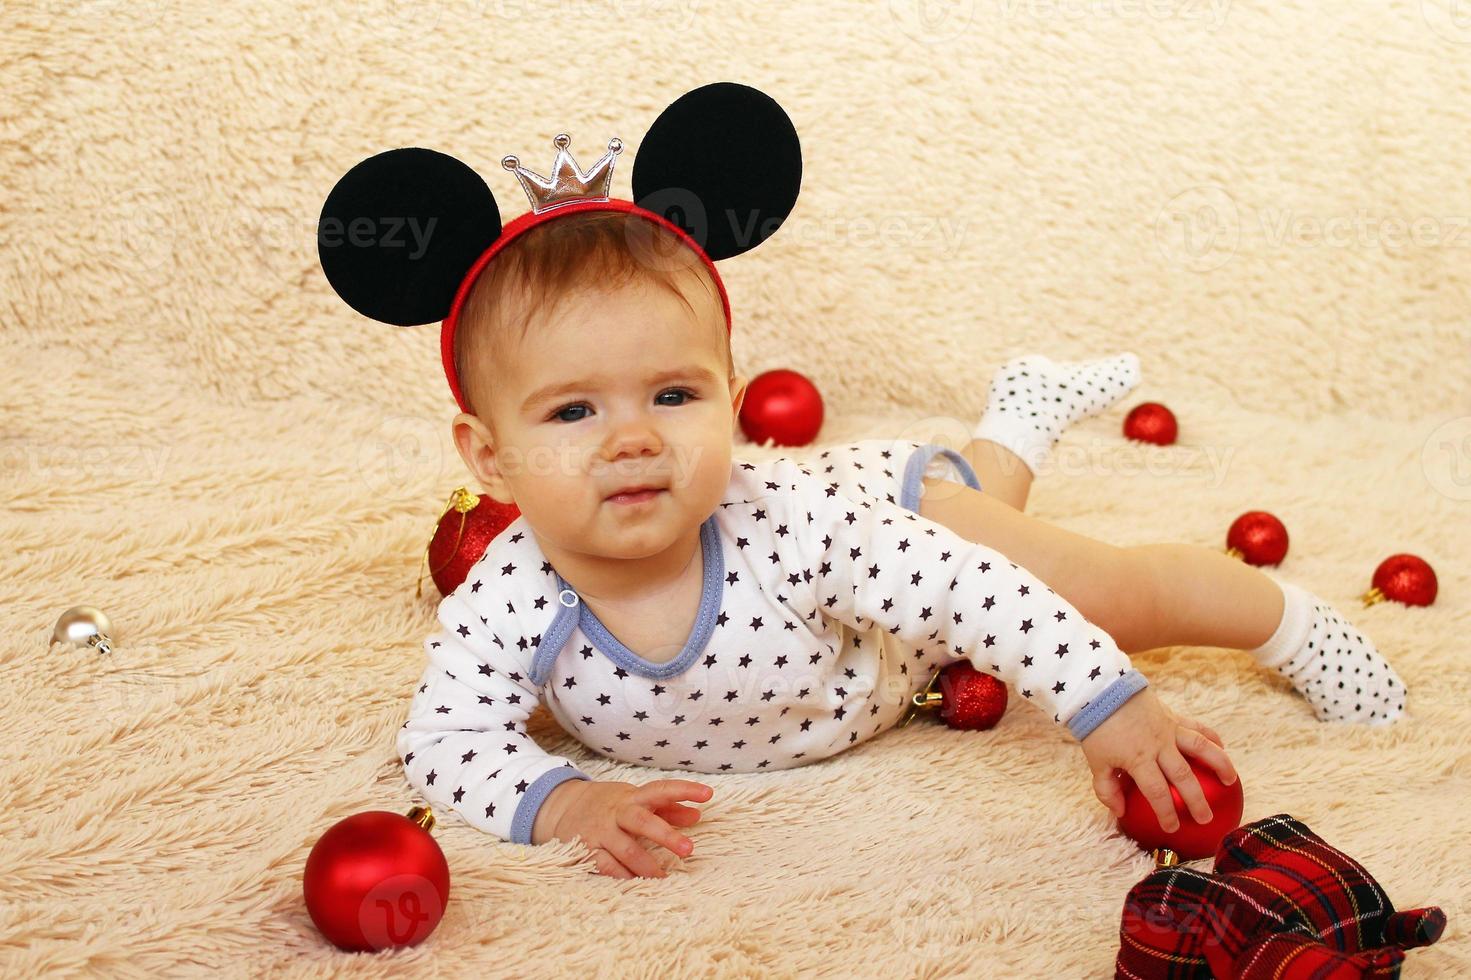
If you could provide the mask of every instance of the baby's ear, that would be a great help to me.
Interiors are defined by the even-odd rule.
[[[738,417],[743,403],[748,384],[748,379],[738,376],[735,380],[735,392],[733,398],[733,415]]]
[[[500,468],[493,436],[483,422],[476,416],[461,411],[452,422],[452,436],[457,449],[466,466],[479,482],[484,492],[498,502],[504,504],[511,504],[515,502],[508,484]]]

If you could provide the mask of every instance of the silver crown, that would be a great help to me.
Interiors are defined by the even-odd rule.
[[[621,140],[615,137],[609,140],[607,152],[586,172],[581,171],[567,151],[571,138],[564,133],[554,137],[553,142],[558,151],[553,163],[552,176],[545,178],[525,169],[514,154],[505,156],[502,161],[503,168],[513,172],[530,199],[533,211],[538,214],[573,202],[585,200],[607,200],[615,157],[624,149]]]

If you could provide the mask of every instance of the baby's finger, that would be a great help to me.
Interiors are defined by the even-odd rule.
[[[1152,807],[1160,826],[1164,831],[1172,833],[1179,829],[1179,820],[1169,786],[1156,760],[1150,760],[1139,764],[1128,770],[1137,787]]]
[[[1186,759],[1173,745],[1161,751],[1160,766],[1167,779],[1177,788],[1191,815],[1196,822],[1203,824],[1210,822],[1213,815],[1197,777]]]
[[[1178,722],[1183,726],[1192,729],[1201,733],[1213,741],[1219,746],[1224,747],[1224,741],[1216,731],[1203,723],[1192,719],[1182,718]]]
[[[702,814],[700,810],[678,804],[670,804],[654,808],[653,811],[672,825],[684,827],[693,826],[701,819]]]
[[[1116,770],[1111,770],[1095,773],[1093,781],[1094,790],[1097,797],[1115,818],[1121,818],[1125,810],[1125,799]]]
[[[618,810],[617,825],[623,830],[636,836],[641,835],[656,843],[661,844],[677,855],[687,856],[693,851],[693,842],[686,836],[677,832],[663,819],[644,806],[636,805]]]
[[[638,842],[632,834],[618,833],[614,839],[603,844],[615,858],[635,876],[658,878],[667,877],[667,873],[649,851]]]
[[[625,867],[604,847],[596,847],[592,852],[598,874],[604,875],[615,878],[625,879],[634,877],[633,873]]]
[[[653,781],[637,788],[629,797],[636,802],[646,804],[653,803],[660,804],[682,800],[688,800],[696,802],[707,802],[713,795],[713,789],[707,785],[688,780],[671,779]]]
[[[1225,785],[1230,785],[1236,782],[1238,774],[1223,748],[1202,735],[1198,730],[1177,729],[1176,744],[1181,751],[1187,755],[1201,760],[1213,769]]]

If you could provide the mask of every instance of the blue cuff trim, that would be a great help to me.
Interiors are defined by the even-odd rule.
[[[934,443],[922,444],[908,459],[902,481],[900,505],[918,514],[920,496],[923,490],[922,481],[929,463],[935,455],[945,455],[960,473],[967,486],[978,491],[982,490],[980,482],[969,460],[953,449]]]
[[[1088,736],[1130,698],[1148,685],[1147,679],[1136,669],[1131,669],[1112,683],[1074,715],[1066,724],[1069,730],[1079,741]]]
[[[529,786],[517,807],[511,827],[511,843],[531,844],[532,831],[536,817],[546,798],[555,787],[570,779],[591,780],[588,776],[569,764],[551,769],[540,776]]]

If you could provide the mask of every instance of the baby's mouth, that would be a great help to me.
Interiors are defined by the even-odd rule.
[[[662,488],[651,488],[637,491],[620,493],[616,493],[606,498],[606,502],[622,505],[636,505],[652,502],[668,491]]]

